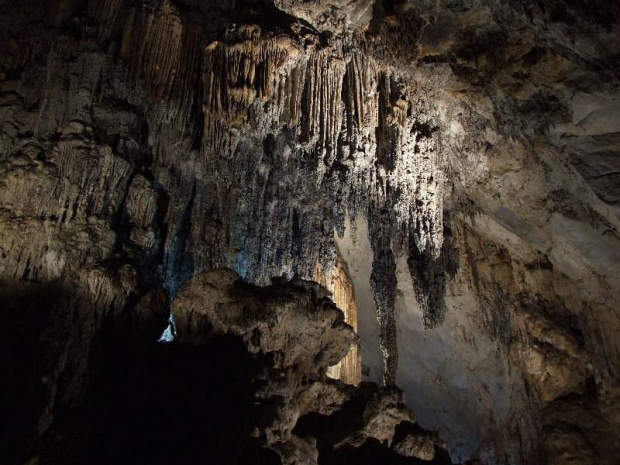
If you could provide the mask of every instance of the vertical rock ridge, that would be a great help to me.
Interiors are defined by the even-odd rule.
[[[129,71],[131,80],[136,83],[144,80],[145,87],[149,89],[150,96],[154,102],[169,98],[176,75],[180,68],[183,38],[183,26],[177,7],[169,0],[161,0],[153,10],[135,16],[137,22],[126,24],[126,33],[131,34],[122,40],[130,45],[129,56],[124,57],[130,65]]]
[[[336,142],[340,131],[342,114],[341,96],[342,82],[344,75],[344,63],[342,59],[333,56],[331,50],[322,50],[312,54],[308,63],[302,107],[304,109],[301,121],[301,127],[300,142],[305,143],[312,142],[317,152],[316,156],[319,156],[328,167],[335,157]]]
[[[354,332],[358,334],[358,312],[353,285],[347,274],[346,266],[341,257],[338,257],[334,268],[331,272],[331,276],[324,273],[317,265],[313,279],[331,292],[331,297],[336,306],[344,313],[344,321],[351,326]],[[328,376],[338,379],[347,384],[358,386],[362,379],[362,362],[359,344],[354,344],[346,355],[338,364],[333,366],[328,369]]]

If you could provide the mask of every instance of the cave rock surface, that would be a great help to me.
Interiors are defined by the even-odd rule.
[[[150,449],[138,439],[152,430],[152,443],[171,441],[171,450],[155,449],[172,464],[211,449],[216,462],[225,445],[244,443],[229,461],[324,461],[403,460],[445,460],[440,440],[425,430],[438,431],[453,462],[496,464],[616,464],[620,462],[620,11],[619,3],[599,0],[216,0],[0,0],[0,290],[4,323],[2,370],[3,422],[0,461],[11,463],[84,463],[83,452],[103,437],[98,456],[137,462]],[[221,436],[204,434],[199,411],[221,420]],[[309,281],[327,284],[350,325]],[[215,376],[240,400],[233,410],[225,390],[203,391]],[[175,401],[192,398],[197,406],[176,416]],[[144,410],[162,408],[160,420],[140,424]],[[238,376],[218,361],[237,359]],[[149,391],[142,399],[125,379]],[[325,378],[327,371],[338,376],[360,387]],[[109,456],[124,447],[135,455]],[[173,343],[156,345],[162,334]],[[271,404],[272,419],[261,416]]]

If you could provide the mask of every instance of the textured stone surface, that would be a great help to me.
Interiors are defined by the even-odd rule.
[[[186,344],[199,344],[213,334],[226,334],[240,337],[251,353],[269,354],[274,357],[274,368],[284,369],[296,365],[302,366],[309,365],[316,370],[334,365],[347,355],[351,346],[357,343],[357,339],[351,327],[344,322],[343,315],[327,297],[324,289],[313,283],[302,281],[295,281],[285,286],[275,283],[260,292],[240,281],[238,275],[231,271],[213,271],[198,275],[179,293],[172,306],[172,313],[180,342]]]
[[[275,276],[314,278],[327,284],[339,273],[339,256],[353,285],[364,378],[401,386],[421,425],[439,430],[455,460],[479,459],[489,463],[538,463],[556,460],[613,464],[618,461],[620,349],[620,246],[618,210],[618,4],[599,1],[346,1],[49,0],[0,1],[0,274],[16,326],[27,328],[27,308],[43,316],[32,326],[63,337],[40,340],[50,355],[30,379],[38,410],[25,408],[47,442],[67,405],[78,402],[88,375],[87,359],[110,326],[145,341],[164,329],[170,300],[197,274],[228,266],[250,283],[265,285]],[[288,453],[313,449],[309,443],[296,443]],[[34,303],[22,294],[57,296]]]
[[[353,284],[350,280],[345,264],[341,258],[339,258],[329,280],[318,267],[315,273],[314,280],[329,290],[332,298],[337,307],[344,313],[345,322],[351,326],[357,335],[359,332],[359,313],[355,297],[355,292]],[[342,381],[349,384],[356,385],[360,383],[362,379],[362,359],[359,344],[354,344],[345,357],[337,365],[331,366],[328,370],[328,376]]]

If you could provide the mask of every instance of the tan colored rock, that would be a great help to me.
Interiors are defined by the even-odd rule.
[[[549,402],[559,397],[574,393],[581,393],[585,387],[586,375],[586,368],[582,362],[554,348],[534,343],[530,345],[516,344],[511,350],[520,362],[524,364],[525,371],[542,398],[545,402]]]
[[[332,293],[332,299],[337,306],[344,314],[345,322],[350,325],[357,334],[358,330],[358,313],[353,286],[347,274],[343,260],[339,259],[336,264],[335,268],[332,272],[330,280],[318,267],[315,271],[314,280],[324,286]],[[328,370],[328,376],[339,379],[348,384],[356,385],[360,383],[362,379],[362,363],[359,345],[354,345],[345,358]]]
[[[155,215],[157,210],[157,196],[146,179],[140,175],[136,175],[132,180],[127,195],[126,204],[127,212],[135,223],[141,228],[147,229],[153,224]]]
[[[172,315],[176,322],[179,340],[184,343],[197,344],[203,342],[212,334],[229,334],[242,337],[251,353],[273,354],[276,366],[280,368],[311,365],[325,367],[333,365],[346,355],[356,338],[350,326],[345,323],[341,312],[325,296],[325,290],[312,283],[299,281],[286,288],[276,283],[260,293],[254,292],[231,271],[211,271],[197,276],[179,293],[172,306]],[[296,328],[297,338],[288,338],[289,328]]]
[[[402,456],[416,458],[425,461],[432,461],[435,457],[435,441],[432,437],[420,435],[418,436],[410,434],[393,446],[393,450]]]
[[[416,416],[403,404],[403,392],[395,388],[381,388],[367,384],[359,388],[325,377],[326,368],[346,356],[356,337],[351,327],[344,323],[342,313],[327,297],[327,290],[314,283],[298,280],[275,280],[272,285],[261,288],[243,282],[231,270],[216,270],[197,275],[179,293],[171,307],[179,343],[200,346],[216,335],[232,335],[241,339],[249,352],[264,364],[264,371],[258,373],[256,399],[262,407],[262,415],[253,435],[278,454],[284,463],[318,463],[317,438],[301,438],[292,432],[308,417],[321,416],[325,418],[347,416],[334,427],[344,430],[333,436],[346,438],[330,448],[360,448],[370,437],[389,447],[393,445],[398,426],[413,426]],[[398,443],[398,453],[410,457],[429,457],[439,443],[431,439],[431,453],[425,441],[408,438]],[[332,443],[329,431],[318,431],[317,435]],[[355,406],[355,411],[348,410],[350,404]]]
[[[391,447],[396,431],[396,427],[404,422],[415,423],[415,417],[411,411],[407,409],[403,402],[402,396],[402,391],[394,388],[388,389],[386,389],[371,393],[367,403],[365,404],[363,412],[363,424],[342,441],[336,445],[337,448],[347,446],[360,447],[367,439],[372,438]]]

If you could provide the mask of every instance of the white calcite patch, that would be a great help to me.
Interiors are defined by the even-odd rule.
[[[345,225],[345,232],[342,238],[335,234],[335,238],[338,251],[346,265],[349,277],[354,287],[355,299],[358,310],[358,333],[361,347],[363,370],[363,379],[382,384],[383,380],[384,364],[380,344],[380,327],[370,282],[373,257],[371,246],[368,237],[368,229],[366,220],[359,215],[352,224],[348,215]]]
[[[495,343],[477,325],[470,312],[477,308],[476,297],[465,289],[459,289],[459,283],[453,283],[446,301],[448,309],[444,323],[430,332],[423,329],[423,315],[415,298],[406,260],[402,257],[398,264],[398,296],[396,302],[396,316],[398,332],[399,367],[396,384],[405,391],[407,404],[416,412],[417,419],[423,427],[438,430],[445,441],[454,461],[464,460],[474,456],[494,456],[493,448],[510,417],[512,397],[518,394],[522,387],[518,376],[511,376],[508,364]]]

